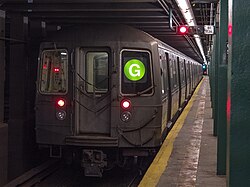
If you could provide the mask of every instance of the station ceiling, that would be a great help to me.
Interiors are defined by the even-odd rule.
[[[29,20],[40,22],[42,21],[46,23],[46,26],[69,26],[77,24],[100,23],[120,23],[129,25],[135,27],[144,31],[159,39],[175,48],[203,64],[203,59],[193,36],[184,35],[186,36],[177,35],[175,29],[176,25],[185,25],[186,23],[175,1],[176,0],[0,0],[0,10],[6,11],[6,19],[8,19],[8,15],[15,13],[20,14],[29,18]],[[197,25],[207,25],[214,24],[215,16],[216,14],[217,0],[189,0],[193,10]],[[201,38],[204,51],[206,56],[211,40],[211,35],[203,35]]]

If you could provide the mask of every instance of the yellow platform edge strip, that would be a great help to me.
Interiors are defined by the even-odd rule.
[[[181,114],[175,123],[175,124],[167,136],[167,137],[164,141],[160,149],[146,173],[141,181],[139,185],[139,187],[152,187],[157,185],[162,174],[165,170],[167,166],[168,162],[169,159],[173,149],[173,144],[178,134],[181,129],[188,114],[191,108],[199,90],[203,80],[202,80],[197,87],[193,95]]]

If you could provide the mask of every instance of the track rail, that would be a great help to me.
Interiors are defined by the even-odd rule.
[[[15,179],[9,183],[4,186],[7,187],[14,187],[19,186],[17,187],[29,186],[33,186],[38,183],[39,183],[47,177],[54,173],[54,172],[58,170],[60,165],[58,160],[48,160],[48,161],[42,164],[37,167],[32,169]]]

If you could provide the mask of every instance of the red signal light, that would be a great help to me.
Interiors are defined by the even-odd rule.
[[[187,30],[187,28],[183,26],[181,28],[180,26],[180,31],[181,33],[185,33]]]
[[[188,26],[182,25],[181,26],[177,26],[177,34],[185,35],[188,34]]]
[[[124,109],[129,109],[131,107],[131,103],[130,100],[122,100],[121,103],[121,107]]]
[[[65,105],[65,101],[62,99],[61,99],[57,101],[57,105],[60,107],[63,107]]]

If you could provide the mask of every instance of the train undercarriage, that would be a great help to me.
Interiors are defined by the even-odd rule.
[[[141,149],[125,148],[127,149],[115,148],[98,148],[94,149],[77,147],[72,148],[67,146],[49,146],[50,157],[55,158],[62,158],[67,165],[76,165],[82,167],[84,176],[91,177],[102,177],[104,171],[109,170],[115,167],[119,167],[125,169],[130,169],[138,167],[142,164],[144,159],[149,158],[153,158],[159,149],[153,148],[146,149],[146,148]]]

